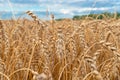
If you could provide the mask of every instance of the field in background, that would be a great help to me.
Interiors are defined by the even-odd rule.
[[[0,23],[0,80],[120,80],[120,26],[120,19],[116,19],[114,18],[108,19],[106,18],[101,20],[97,19],[85,18],[87,19],[79,20],[75,20],[65,19],[61,21],[56,21],[52,20],[52,21],[43,22],[39,20],[34,19],[35,21],[25,19],[16,21],[14,20],[7,20],[5,21],[1,20]],[[36,16],[32,16],[33,18]]]

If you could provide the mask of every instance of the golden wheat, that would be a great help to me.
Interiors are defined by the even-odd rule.
[[[51,16],[51,21],[45,21],[38,18],[33,12],[27,10],[26,14],[28,14],[33,20],[24,19],[12,20],[0,20],[0,75],[0,80],[120,80],[120,46],[120,30],[120,19],[116,19],[116,15],[111,19],[105,15],[101,15],[105,18],[102,20],[97,19],[100,15],[97,16],[95,20],[89,17],[83,20],[75,20],[65,19],[61,21],[55,21],[55,17],[52,13]]]

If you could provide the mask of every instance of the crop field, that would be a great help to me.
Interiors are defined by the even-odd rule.
[[[31,17],[33,17],[31,19],[5,20],[0,20],[0,80],[120,80],[120,19],[112,18],[107,18],[103,15],[104,19],[94,19],[87,17],[86,19],[78,20],[64,19],[60,21],[58,21],[54,20],[54,15],[51,15],[51,20],[49,21],[45,21],[41,20],[35,16],[32,12],[29,11],[25,13],[27,14]]]

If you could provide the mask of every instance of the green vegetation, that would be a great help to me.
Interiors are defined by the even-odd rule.
[[[106,12],[99,14],[95,14],[83,15],[79,16],[81,15],[77,15],[73,16],[73,20],[77,20],[84,19],[88,17],[90,17],[94,19],[98,19],[111,18],[116,18],[116,19],[120,18],[120,13],[116,12],[117,13],[113,13]]]
[[[71,19],[75,20],[79,20],[86,19],[88,17],[94,19],[103,19],[108,18],[106,19],[113,18],[119,19],[120,17],[120,13],[116,12],[117,13],[114,13],[105,12],[100,14],[96,14],[82,15],[77,15],[73,16],[73,18]],[[60,19],[56,19],[56,21],[60,21],[65,19],[63,18],[58,18]]]
[[[60,21],[64,19],[62,18],[58,18],[60,19],[55,19],[56,21]]]

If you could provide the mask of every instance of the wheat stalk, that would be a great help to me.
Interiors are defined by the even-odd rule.
[[[47,26],[47,24],[39,19],[35,14],[30,11],[25,12],[34,19],[34,21],[38,22],[38,24],[40,24],[45,27]]]

